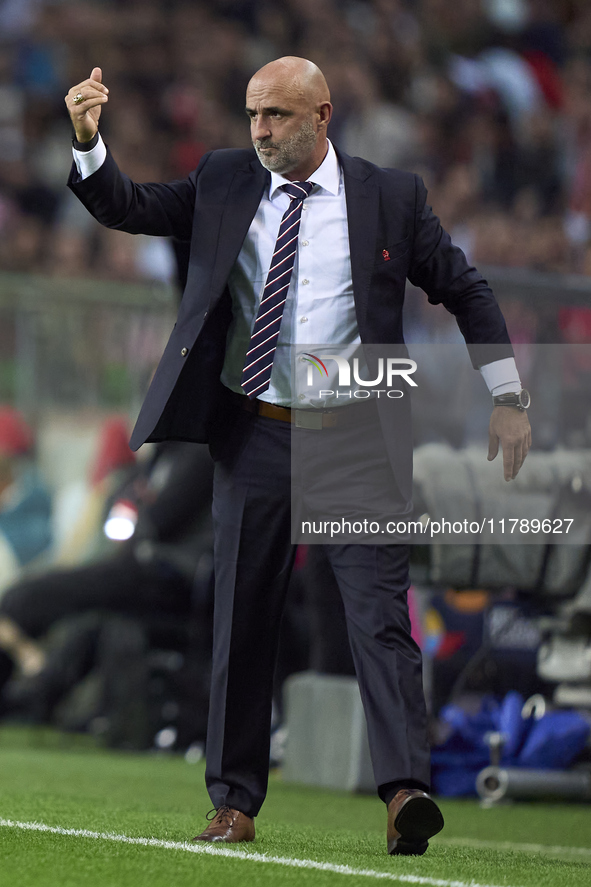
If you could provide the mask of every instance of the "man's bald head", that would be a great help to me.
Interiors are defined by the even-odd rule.
[[[322,72],[316,64],[306,59],[292,56],[288,56],[273,61],[262,67],[251,79],[249,86],[270,85],[287,88],[301,99],[318,106],[324,102],[330,102],[330,92],[325,78]]]
[[[251,137],[259,159],[264,167],[294,180],[305,179],[321,164],[327,150],[326,132],[332,111],[328,87],[323,74],[313,62],[302,58],[289,56],[268,63],[253,76],[248,84],[246,98],[246,111],[251,121]]]

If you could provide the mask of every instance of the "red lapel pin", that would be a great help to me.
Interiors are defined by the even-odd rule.
[[[382,255],[385,261],[389,261],[390,259],[390,255],[388,250],[386,249],[385,248],[382,252]]]

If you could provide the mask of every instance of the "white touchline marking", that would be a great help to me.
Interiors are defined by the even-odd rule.
[[[428,887],[495,887],[495,885],[436,878],[406,874],[397,874],[366,869],[359,869],[346,865],[341,865],[308,859],[272,856],[208,844],[166,841],[154,838],[134,837],[112,833],[104,833],[83,829],[56,827],[37,822],[22,822],[0,818],[0,827],[4,827],[76,837],[89,838],[134,845],[147,846],[201,854],[234,858],[256,862],[308,869],[347,875],[353,875],[407,884],[424,885]]]
[[[591,848],[550,845],[504,841],[498,841],[468,838],[437,837],[433,843],[470,847],[477,849],[510,850],[527,853],[544,853],[552,855],[571,855],[591,858]]]

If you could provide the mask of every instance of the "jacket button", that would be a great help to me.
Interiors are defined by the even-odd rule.
[[[184,347],[181,350],[181,356],[185,357],[188,353],[188,348]]]

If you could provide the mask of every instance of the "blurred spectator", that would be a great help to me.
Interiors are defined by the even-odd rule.
[[[57,566],[76,566],[95,560],[105,553],[106,541],[103,531],[104,513],[107,502],[136,463],[136,457],[128,445],[129,430],[125,421],[118,416],[105,419],[100,432],[95,457],[91,464],[88,481],[78,479],[62,487],[56,494],[53,520],[54,534],[54,547],[52,563]]]
[[[50,546],[52,540],[51,527],[51,501],[50,496],[33,462],[33,435],[22,416],[14,409],[5,406],[0,408],[0,595],[19,574],[22,567],[30,563]]]
[[[347,68],[344,86],[349,112],[340,132],[340,146],[348,153],[354,156],[360,156],[382,167],[399,167],[408,163],[414,152],[416,140],[416,121],[414,115],[402,106],[385,101],[381,95],[376,78],[372,75],[370,70],[358,64],[352,64]]]

